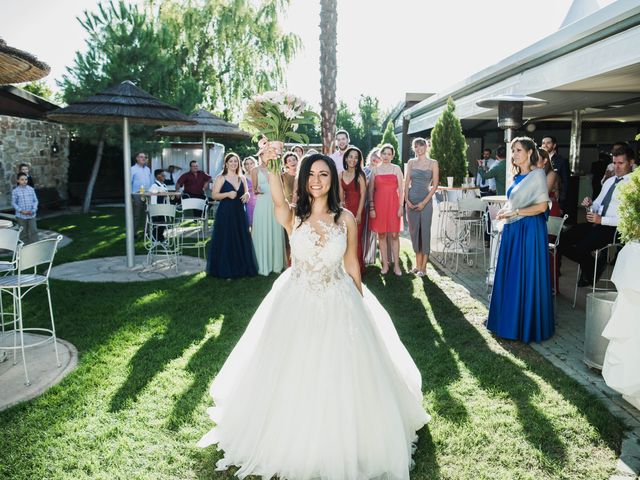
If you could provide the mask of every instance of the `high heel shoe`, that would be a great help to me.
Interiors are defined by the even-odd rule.
[[[387,274],[389,269],[388,265],[387,267],[383,266],[381,269],[380,273],[383,275]]]

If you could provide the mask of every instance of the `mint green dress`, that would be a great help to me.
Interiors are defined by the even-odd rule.
[[[274,210],[274,206],[270,190],[268,179],[262,171],[258,170],[257,176],[259,188],[262,193],[256,196],[257,198],[253,214],[252,239],[257,260],[259,274],[266,276],[273,272],[279,273],[285,268],[285,243],[284,228],[276,221]]]

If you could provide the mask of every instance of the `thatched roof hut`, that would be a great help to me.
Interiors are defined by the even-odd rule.
[[[238,125],[228,122],[217,116],[203,109],[199,109],[189,117],[195,122],[193,125],[174,125],[156,129],[155,133],[158,135],[167,136],[194,137],[199,137],[204,134],[212,137],[217,140],[228,139],[235,139],[239,140],[252,138],[251,134],[239,128]]]
[[[8,46],[4,40],[0,37],[0,85],[34,81],[44,77],[50,72],[50,67],[45,63],[40,61],[30,53]]]
[[[130,81],[124,81],[82,101],[73,103],[68,106],[52,112],[48,114],[48,118],[70,123],[108,123],[121,124],[124,117],[128,118],[130,123],[154,125],[173,124],[191,124],[195,122],[182,113],[175,107],[164,103],[138,87]]]
[[[181,112],[177,108],[162,102],[143,90],[137,87],[130,81],[124,81],[119,84],[86,99],[49,113],[47,117],[54,120],[71,123],[115,123],[123,125],[123,158],[125,202],[126,244],[126,257],[127,267],[134,267],[134,238],[133,215],[131,193],[131,158],[129,134],[129,123],[156,125],[171,124],[191,124],[195,122]]]

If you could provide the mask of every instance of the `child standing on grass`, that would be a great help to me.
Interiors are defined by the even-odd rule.
[[[37,241],[38,239],[36,220],[36,215],[38,203],[34,188],[28,185],[28,177],[26,173],[20,172],[17,176],[18,185],[12,190],[12,205],[15,210],[16,221],[22,228],[20,239],[26,245]]]

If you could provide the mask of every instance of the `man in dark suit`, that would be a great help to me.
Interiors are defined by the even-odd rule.
[[[561,185],[559,200],[559,204],[562,212],[566,211],[566,205],[570,172],[568,160],[557,153],[557,141],[555,137],[550,135],[548,135],[542,138],[542,147],[549,154],[553,170],[557,172],[560,177]]]
[[[630,176],[634,159],[634,152],[628,147],[623,147],[613,151],[614,176],[608,179],[603,185],[599,196],[594,200],[588,197],[583,200],[582,205],[589,209],[586,219],[588,223],[576,225],[563,233],[559,248],[560,254],[580,264],[582,275],[578,282],[578,287],[592,285],[594,274],[594,259],[591,251],[601,248],[614,241],[614,236],[619,220],[619,213],[620,201],[619,194],[621,186],[631,181]],[[604,263],[599,262],[595,277],[598,279],[604,268]],[[606,259],[606,255],[599,259]]]

